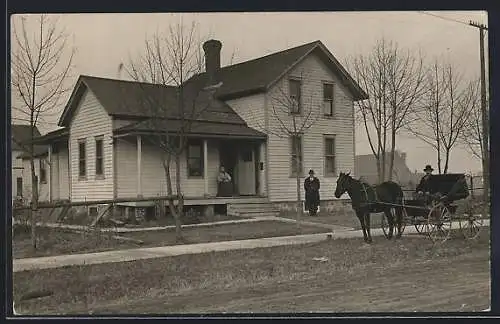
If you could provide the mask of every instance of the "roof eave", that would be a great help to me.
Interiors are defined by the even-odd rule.
[[[200,133],[192,132],[185,135],[187,137],[215,138],[228,138],[251,139],[256,139],[265,140],[267,139],[267,135],[263,133],[254,135],[223,134],[213,133]],[[118,138],[118,137],[133,136],[143,135],[148,136],[146,135],[152,136],[158,133],[150,130],[144,130],[138,129],[140,130],[126,130],[114,131],[113,137]],[[165,132],[165,134],[177,134],[177,132]]]

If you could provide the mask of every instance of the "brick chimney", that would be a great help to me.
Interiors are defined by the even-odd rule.
[[[208,76],[208,85],[213,85],[220,81],[219,79],[220,61],[220,55],[222,44],[220,41],[211,39],[207,41],[203,44],[203,48],[205,53],[205,69]]]

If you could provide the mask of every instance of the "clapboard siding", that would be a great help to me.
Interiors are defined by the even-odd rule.
[[[27,201],[31,201],[32,193],[32,188],[31,167],[29,158],[22,160],[23,166],[23,198],[27,200]],[[34,160],[35,174],[38,178],[38,187],[39,201],[44,202],[49,201],[50,197],[49,196],[49,178],[48,167],[46,172],[47,180],[44,184],[40,182],[40,159],[37,158]]]
[[[63,149],[62,147],[57,155],[58,169],[58,175],[59,199],[70,199],[70,189],[69,168],[68,170],[69,164],[69,152],[66,143]]]
[[[146,141],[142,140],[141,174],[142,194],[145,197],[153,197],[167,194],[166,177],[160,152],[157,147],[150,144]],[[137,144],[132,141],[121,140],[117,142],[117,158],[119,162],[117,170],[117,194],[118,198],[132,197],[137,195]],[[204,178],[187,178],[187,160],[185,154],[181,158],[181,191],[187,197],[204,197]],[[208,175],[208,194],[215,196],[217,192],[217,184],[216,179],[219,166],[219,155],[217,143],[209,140],[208,143],[208,163],[207,167]],[[170,168],[173,192],[175,193],[176,188],[175,164],[173,160]]]
[[[292,118],[284,111],[287,109],[279,109],[279,98],[288,93],[288,80],[292,77],[302,78],[302,105],[304,112],[313,111],[319,118],[312,127],[304,131],[303,139],[304,165],[304,175],[310,169],[314,169],[321,182],[321,200],[334,199],[336,177],[324,177],[324,135],[334,135],[336,140],[336,171],[354,170],[354,144],[353,103],[352,96],[339,80],[314,54],[310,54],[299,64],[276,84],[267,94],[267,108],[269,112],[269,125],[270,129],[268,141],[269,163],[269,195],[271,201],[291,201],[296,199],[296,180],[291,175],[290,140],[279,131],[279,119],[291,126]],[[331,119],[324,118],[322,110],[323,100],[323,81],[334,82],[335,118]],[[304,197],[303,187],[301,184],[302,198]],[[302,183],[304,178],[300,178]]]
[[[96,200],[101,199],[113,199],[113,164],[112,129],[112,121],[93,93],[88,89],[82,97],[70,126],[70,144],[71,178],[71,197],[72,201]],[[95,167],[95,136],[103,136],[104,164],[104,179],[96,178]],[[78,158],[79,150],[78,143],[79,140],[84,140],[86,144],[86,179],[79,179]]]
[[[265,109],[266,105],[265,103],[266,95],[264,94],[257,94],[251,96],[230,100],[226,102],[247,124],[248,126],[264,133],[267,133]],[[263,195],[267,195],[267,182],[266,178],[267,166],[266,155],[267,153],[265,144],[263,144],[262,148],[259,148],[260,158],[259,162],[262,162],[264,166],[264,170],[259,170],[259,194]]]
[[[120,198],[136,197],[138,195],[137,188],[137,143],[135,137],[125,139],[119,138],[115,141],[116,149],[117,168],[116,173],[116,187],[117,197]]]

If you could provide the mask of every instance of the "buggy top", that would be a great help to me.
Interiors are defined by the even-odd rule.
[[[429,184],[430,194],[436,194],[438,193],[447,197],[447,200],[452,201],[463,199],[469,197],[469,192],[466,179],[464,174],[454,173],[449,173],[447,174],[443,174],[431,175],[429,179]]]

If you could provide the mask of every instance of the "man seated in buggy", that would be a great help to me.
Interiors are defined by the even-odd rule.
[[[467,183],[464,174],[444,174],[437,176],[432,175],[433,168],[428,164],[423,171],[427,172],[420,182],[416,189],[418,196],[423,197],[426,204],[429,204],[433,201],[440,201],[448,206],[451,202],[465,198],[469,195]]]
[[[420,183],[416,186],[417,197],[421,198],[426,197],[427,199],[431,191],[431,183],[430,179],[432,176],[432,172],[435,170],[430,166],[432,165],[426,165],[426,166],[423,170],[426,174],[421,178]]]

